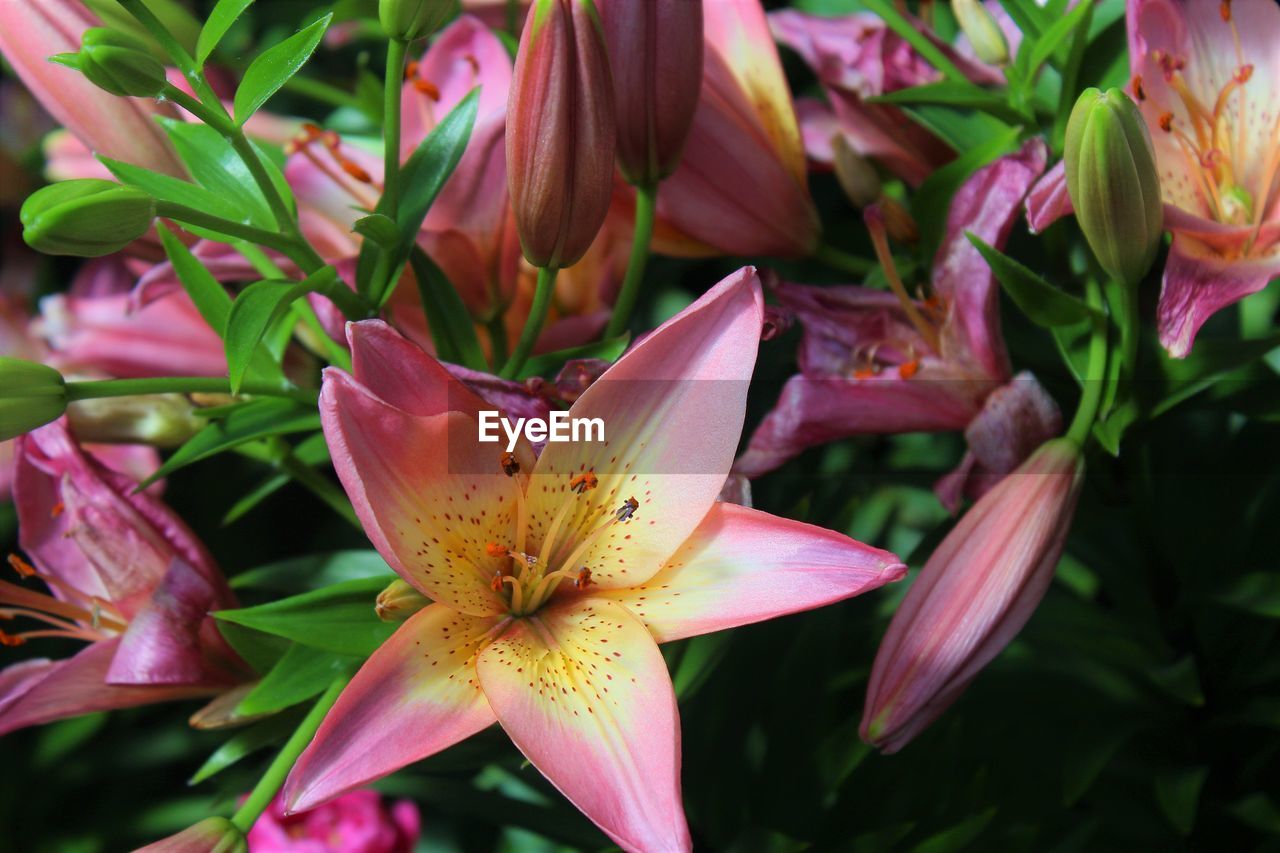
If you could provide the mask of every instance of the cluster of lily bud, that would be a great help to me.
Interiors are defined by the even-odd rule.
[[[77,69],[93,84],[115,96],[151,98],[159,97],[167,84],[166,72],[162,63],[148,51],[146,46],[129,35],[108,28],[96,27],[85,30],[82,36],[80,52],[71,54],[63,54],[53,57],[54,61]]]

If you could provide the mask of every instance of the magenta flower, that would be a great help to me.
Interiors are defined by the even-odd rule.
[[[799,54],[819,78],[827,97],[826,103],[814,98],[801,99],[797,105],[806,151],[813,162],[829,166],[833,163],[832,137],[841,134],[860,155],[876,161],[915,187],[934,170],[954,158],[954,151],[899,109],[890,105],[865,103],[868,98],[941,80],[941,75],[876,16],[865,14],[828,18],[787,9],[769,14],[769,24],[776,39]],[[915,18],[909,19],[974,82],[986,84],[1004,81],[997,70],[955,52]]]
[[[380,794],[371,790],[358,790],[343,795],[326,804],[302,813],[286,815],[281,799],[277,796],[249,830],[246,840],[253,853],[411,853],[421,832],[421,818],[417,807],[410,799],[386,803]]]
[[[30,620],[35,626],[19,632],[0,631],[2,645],[18,645],[49,636],[86,641],[86,648],[66,660],[32,659],[0,670],[0,733],[74,715],[179,698],[213,695],[242,681],[249,672],[221,638],[208,612],[235,606],[234,598],[205,547],[172,511],[152,495],[135,492],[137,482],[105,466],[79,448],[60,420],[19,438],[14,490],[20,529],[20,544],[32,563],[15,556],[9,562],[28,583],[0,582],[0,620]],[[42,580],[49,592],[33,589],[30,579]]]
[[[1067,438],[1045,444],[976,503],[934,551],[895,614],[877,654],[871,674],[861,728],[862,738],[889,753],[898,751],[951,705],[985,666],[1013,639],[1030,617],[1045,594],[1062,553],[1083,478],[1084,463],[1079,448]]]
[[[477,414],[486,407],[429,357],[376,320],[350,325],[355,375],[327,369],[321,399],[323,423],[336,468],[371,540],[400,576],[434,602],[414,615],[369,659],[338,700],[286,782],[285,800],[292,811],[309,808],[447,747],[498,721],[529,760],[614,841],[627,849],[688,850],[690,842],[681,804],[679,732],[674,692],[657,643],[737,626],[838,601],[901,577],[904,569],[896,557],[829,531],[717,501],[739,437],[762,324],[762,296],[753,270],[733,274],[633,348],[584,392],[570,408],[570,418],[603,418],[605,442],[551,442],[536,460],[524,442],[512,454],[477,440]]]
[[[778,403],[756,430],[734,471],[754,478],[774,469],[809,446],[861,434],[965,430],[971,447],[959,472],[940,484],[940,497],[953,509],[965,492],[972,496],[1020,463],[1030,451],[1061,429],[1058,408],[1029,373],[1013,377],[999,324],[998,287],[989,267],[964,235],[969,231],[993,246],[1005,244],[1028,189],[1045,168],[1046,148],[1038,138],[973,174],[952,200],[945,235],[934,261],[931,298],[903,300],[889,292],[856,286],[826,287],[780,284],[774,289],[780,303],[801,320],[805,330],[799,355],[801,374],[787,381]]]
[[[1132,76],[1130,89],[1151,132],[1160,174],[1165,226],[1174,234],[1164,273],[1157,314],[1160,341],[1172,357],[1186,357],[1200,328],[1214,313],[1265,287],[1280,271],[1280,116],[1273,107],[1274,89],[1280,78],[1280,7],[1268,0],[1226,0],[1128,0],[1126,17]],[[1038,231],[1073,210],[1065,188],[1065,174],[1060,166],[1046,176],[1028,201],[1028,219]]]

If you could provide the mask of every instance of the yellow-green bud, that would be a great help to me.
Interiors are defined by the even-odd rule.
[[[60,417],[67,408],[67,393],[64,379],[58,371],[46,365],[19,359],[0,357],[0,441],[11,439],[42,426]]]
[[[405,581],[397,579],[389,584],[378,596],[375,603],[375,612],[378,618],[384,622],[403,622],[423,608],[431,603],[429,599]]]
[[[1009,52],[1007,40],[995,19],[980,0],[953,0],[952,9],[958,24],[969,39],[975,55],[982,61],[994,65],[1001,66],[1009,62]]]
[[[1112,277],[1129,284],[1137,284],[1150,268],[1162,237],[1163,213],[1161,190],[1150,133],[1135,104],[1121,90],[1113,88],[1104,94],[1094,87],[1081,94],[1074,107],[1067,125],[1064,156],[1068,191],[1081,229],[1100,264]]]
[[[77,57],[77,65],[83,75],[97,86],[114,95],[140,97],[157,97],[162,93],[167,81],[164,66],[148,52],[145,45],[128,36],[109,29],[99,27],[86,30],[83,35],[81,49]]]
[[[87,399],[74,402],[68,407],[67,414],[72,430],[80,440],[98,443],[148,444],[156,447],[169,448],[181,445],[207,424],[207,420],[197,416],[190,400],[181,393]]]
[[[456,10],[456,0],[379,0],[379,18],[384,31],[390,39],[405,42],[428,36],[453,16]]]
[[[833,154],[833,167],[840,186],[853,205],[860,209],[867,207],[881,197],[882,185],[874,166],[865,158],[856,152],[842,133],[836,133],[830,141]]]
[[[147,232],[155,218],[155,203],[151,196],[138,189],[99,179],[78,179],[58,183],[42,188],[27,198],[20,211],[24,240],[31,247],[46,254],[97,257],[118,251]]]

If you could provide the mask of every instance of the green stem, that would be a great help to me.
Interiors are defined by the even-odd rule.
[[[656,184],[636,187],[635,224],[627,270],[613,310],[612,316],[605,332],[606,339],[618,336],[626,330],[638,298],[648,258],[654,225],[657,188]]]
[[[294,216],[267,171],[257,151],[239,127],[234,126],[227,129],[225,136],[246,166],[266,200],[281,232],[294,237],[297,233],[297,226]]]
[[[490,360],[495,369],[504,364],[508,358],[509,344],[503,312],[497,312],[487,321],[486,325],[491,345],[491,356]]]
[[[811,254],[813,258],[822,262],[832,268],[861,278],[877,270],[878,264],[874,261],[855,256],[824,243],[820,243]]]
[[[407,44],[397,39],[389,40],[384,87],[384,185],[382,210],[393,219],[398,219],[398,206],[401,128],[401,103]]]
[[[328,712],[349,681],[349,676],[340,676],[331,683],[302,721],[260,779],[248,797],[232,817],[232,822],[246,833],[262,814],[281,787],[297,759],[313,737]]]
[[[215,231],[279,251],[291,257],[296,253],[297,246],[288,238],[278,233],[242,223],[225,219],[185,205],[157,199],[156,206],[157,216]]]
[[[502,370],[500,376],[507,379],[516,378],[531,353],[543,327],[551,302],[558,268],[541,268],[538,272],[536,288],[531,309],[513,354]]]
[[[1080,447],[1084,447],[1094,425],[1102,399],[1106,379],[1109,354],[1108,339],[1108,324],[1100,317],[1095,319],[1090,345],[1087,373],[1083,383],[1082,398],[1066,435]],[[1096,280],[1090,278],[1086,285],[1087,302],[1093,307],[1101,310],[1103,303],[1101,290]]]
[[[67,381],[66,388],[68,401],[128,396],[175,393],[184,394],[200,393],[217,394],[231,394],[228,378],[206,377],[157,377],[151,378],[80,381]],[[287,398],[314,405],[319,395],[314,391],[263,383],[246,382],[242,386],[242,394]]]
[[[196,61],[176,39],[160,19],[152,13],[142,0],[118,0],[121,6],[127,11],[151,34],[170,57],[201,100],[218,105],[217,109],[225,115],[219,99],[208,83]]]

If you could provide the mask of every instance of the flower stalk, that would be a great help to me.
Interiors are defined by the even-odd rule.
[[[655,206],[658,184],[637,185],[636,192],[635,223],[630,254],[626,272],[611,318],[605,332],[606,339],[616,337],[626,330],[637,300],[647,264],[655,219]]]
[[[502,369],[500,376],[505,379],[512,379],[517,377],[531,353],[545,322],[554,290],[558,269],[554,267],[544,267],[539,269],[535,292],[532,305],[522,333],[510,358]]]

